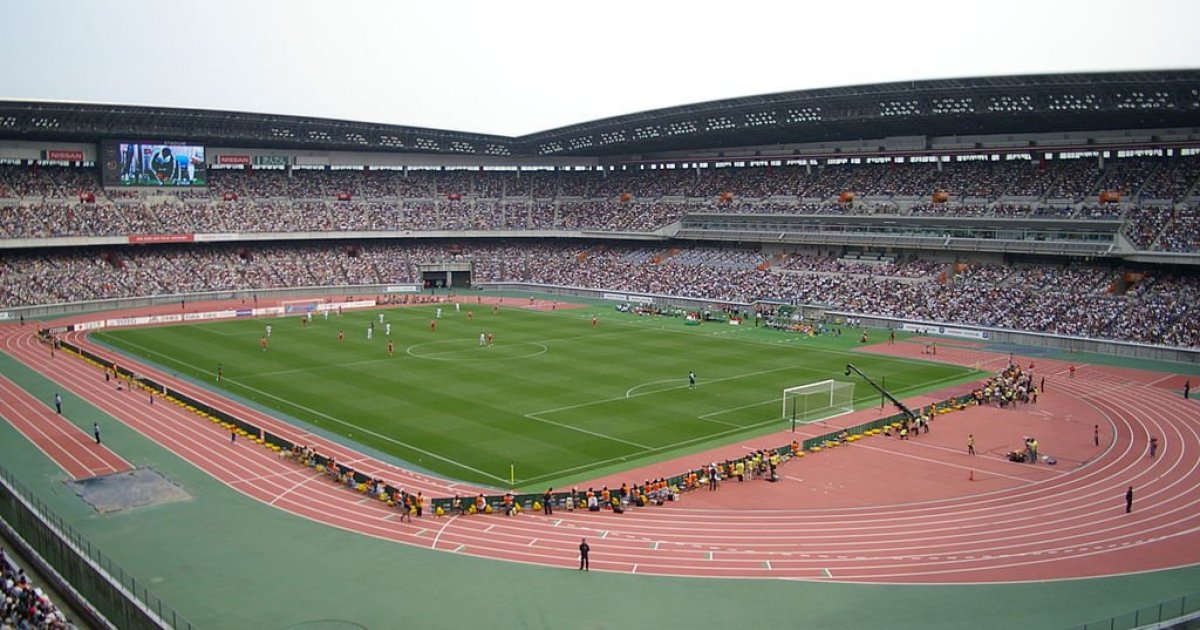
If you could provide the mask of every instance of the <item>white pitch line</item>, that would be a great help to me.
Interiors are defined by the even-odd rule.
[[[425,450],[389,436],[359,426],[308,407],[290,401],[265,391],[252,387],[231,379],[225,379],[239,387],[278,401],[284,404],[356,430],[363,433],[445,462],[452,465],[501,482],[508,482],[506,478],[488,473],[433,452]],[[208,372],[196,366],[178,360],[171,356],[128,341],[128,344],[140,349],[144,352],[162,357],[176,363],[207,374]]]
[[[595,400],[582,403],[533,412],[538,415],[570,410],[624,400],[628,398],[635,398],[685,388],[687,384],[675,387],[651,391],[651,392]],[[787,370],[812,371],[796,366],[782,366],[777,368],[741,374],[729,377],[699,381],[697,387],[707,384],[729,381]]]
[[[611,436],[579,427],[569,425],[538,417],[537,413],[523,414],[526,418],[578,432],[590,435],[604,439],[618,442],[633,446],[644,450],[653,448],[647,445]]]

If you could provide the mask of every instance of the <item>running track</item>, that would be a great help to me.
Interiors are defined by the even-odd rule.
[[[727,506],[697,506],[688,498],[667,507],[632,510],[623,515],[570,512],[515,517],[481,516],[418,519],[414,524],[398,523],[398,512],[244,441],[232,446],[224,430],[172,404],[149,405],[144,394],[116,390],[96,367],[65,355],[52,359],[26,328],[7,326],[0,330],[3,350],[239,492],[296,515],[348,531],[449,552],[510,561],[574,568],[580,536],[590,538],[593,568],[624,573],[727,578],[766,578],[856,582],[939,583],[1041,581],[1164,569],[1200,563],[1200,433],[1193,403],[1152,384],[1163,375],[1082,365],[1074,379],[1066,378],[1066,364],[1042,360],[1039,369],[1056,395],[1074,398],[1082,414],[1112,429],[1112,444],[1084,466],[1059,474],[969,495],[859,507],[768,509],[734,509]],[[428,496],[473,495],[481,490],[413,473],[370,458],[124,357],[120,363],[168,383],[206,402],[217,403],[250,421],[301,444],[308,444],[365,473]],[[937,360],[965,365],[994,364],[1008,358],[967,347],[941,347]],[[910,443],[878,439],[828,454],[841,457],[881,457]],[[1136,511],[1125,515],[1121,498],[1127,485],[1137,487]],[[1146,458],[1146,438],[1157,434],[1162,445],[1158,458]],[[72,340],[102,354],[112,354],[76,334]],[[875,347],[879,351],[901,353],[908,348]],[[802,463],[806,466],[820,465],[820,455]]]

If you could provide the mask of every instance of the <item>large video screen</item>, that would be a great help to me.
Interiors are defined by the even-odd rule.
[[[107,186],[176,187],[207,186],[204,147],[178,143],[128,142],[106,142],[103,148],[103,182]]]

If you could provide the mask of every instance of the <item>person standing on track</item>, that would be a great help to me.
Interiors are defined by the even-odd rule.
[[[1184,399],[1186,400],[1190,399],[1190,380],[1187,380],[1184,387],[1183,394]]]
[[[1158,441],[1157,437],[1151,436],[1149,443],[1149,457],[1154,459],[1158,446]]]
[[[97,445],[101,444],[101,434],[100,429],[98,423],[94,422],[93,427],[93,434]]]
[[[973,434],[969,434],[967,441],[967,448],[968,454],[973,456],[976,455],[975,446],[975,440]]]
[[[589,557],[590,547],[584,537],[579,545],[580,557],[580,565],[579,570],[585,571],[589,571]]]
[[[1133,487],[1129,486],[1125,494],[1126,513],[1130,513],[1132,509],[1134,494]]]
[[[1098,447],[1100,444],[1099,426],[1097,423],[1094,427],[1094,446]]]
[[[56,392],[53,399],[57,414],[61,415],[62,411],[62,399],[60,393]]]
[[[551,486],[543,495],[543,504],[542,502],[543,512],[546,515],[552,515],[553,511],[552,507],[553,495],[553,489]]]

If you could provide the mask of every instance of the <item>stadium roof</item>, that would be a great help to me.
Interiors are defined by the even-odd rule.
[[[113,139],[186,141],[241,148],[276,148],[298,150],[343,150],[489,156],[629,156],[666,152],[909,136],[981,135],[1200,127],[1200,70],[1032,75],[917,81],[817,89],[727,99],[628,114],[515,137],[329,119],[193,109],[36,101],[0,101],[0,138],[69,141]]]

